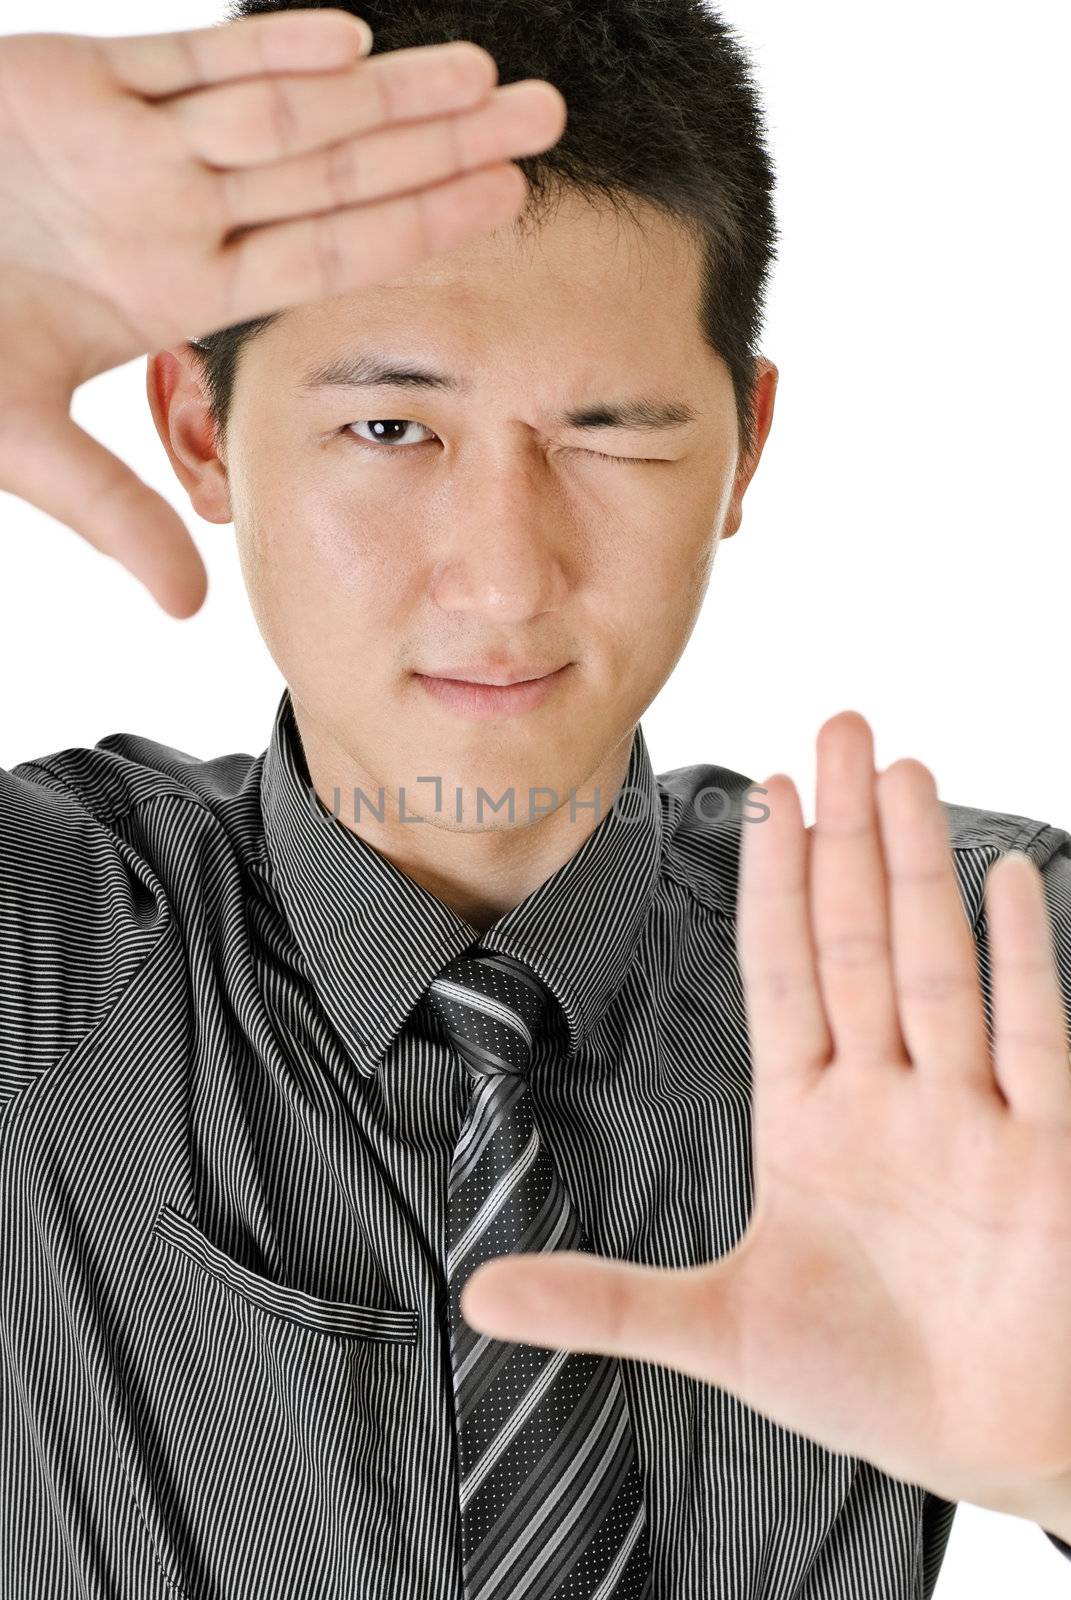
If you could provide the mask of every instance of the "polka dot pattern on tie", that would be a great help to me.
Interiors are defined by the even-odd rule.
[[[460,1315],[460,1291],[481,1262],[503,1254],[558,1250],[592,1251],[591,1244],[535,1123],[526,1073],[550,996],[531,968],[499,953],[471,952],[451,962],[430,984],[426,998],[470,1072],[474,1086],[451,1166],[447,1215],[447,1281],[461,1504],[464,1600],[604,1600],[649,1600],[651,1577],[642,1486],[620,1365],[616,1359],[481,1336]]]

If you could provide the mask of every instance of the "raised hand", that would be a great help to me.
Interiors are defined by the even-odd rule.
[[[251,17],[216,28],[122,39],[23,33],[0,41],[0,485],[65,523],[133,573],[173,616],[190,616],[203,601],[207,578],[197,547],[172,506],[69,418],[71,395],[87,379],[154,350],[288,307],[359,290],[505,223],[522,209],[528,186],[511,158],[549,148],[565,128],[565,103],[554,86],[537,79],[498,88],[494,58],[470,40],[364,57],[371,32],[348,12],[315,8]]]
[[[993,1010],[990,1047],[974,942],[958,890],[946,822],[930,771],[912,758],[874,774],[871,729],[849,711],[831,719],[819,734],[816,823],[806,830],[794,785],[780,773],[766,780],[768,820],[743,826],[737,938],[753,1062],[754,1208],[748,1229],[732,1253],[698,1268],[670,1271],[567,1252],[498,1258],[472,1274],[461,1300],[471,1326],[496,1337],[652,1361],[716,1384],[776,1423],[939,1495],[1030,1517],[1059,1532],[1071,1523],[1071,1034],[1056,968],[1044,887],[1038,869],[1023,855],[998,859],[985,883]]]

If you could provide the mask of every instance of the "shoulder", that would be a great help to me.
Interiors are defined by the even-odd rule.
[[[63,748],[0,770],[0,1110],[109,1018],[146,964],[165,947],[170,929],[241,869],[243,854],[256,860],[260,842],[259,761],[242,753],[202,760],[162,742],[118,732],[92,746]]]
[[[228,840],[236,853],[256,856],[260,848],[260,773],[264,758],[239,751],[206,758],[141,734],[116,731],[91,746],[74,746],[32,758],[0,773],[0,828],[10,830],[13,820],[34,817],[49,824],[53,852],[62,855],[89,832],[99,839],[111,837],[118,852],[152,861],[156,851],[178,835],[217,835]]]
[[[662,805],[663,874],[689,891],[700,904],[729,916],[735,913],[741,828],[764,814],[761,784],[727,767],[708,763],[696,763],[657,774],[656,781]]]
[[[1071,939],[1071,832],[1057,824],[1019,814],[949,802],[942,802],[949,825],[950,842],[965,907],[973,926],[977,926],[984,910],[984,881],[989,868],[1002,855],[1013,849],[1025,853],[1041,871],[1051,912],[1065,938]]]
[[[660,773],[656,779],[662,802],[664,869],[669,876],[686,884],[700,900],[727,914],[735,914],[742,828],[760,825],[768,813],[762,783],[732,769],[708,763],[699,763]],[[982,913],[985,875],[997,858],[1013,849],[1026,853],[1042,871],[1054,923],[1067,940],[1071,962],[1071,831],[1042,819],[991,808],[941,801],[948,824],[950,848],[967,915],[975,927]]]
[[[186,751],[142,735],[116,731],[91,746],[70,747],[20,763],[11,769],[10,777],[62,795],[103,823],[121,818],[133,808],[167,796],[217,811],[241,790],[258,758],[241,752],[202,759]]]

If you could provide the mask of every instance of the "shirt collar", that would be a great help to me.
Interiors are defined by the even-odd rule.
[[[613,807],[600,795],[601,818],[580,849],[539,887],[482,933],[338,819],[314,793],[287,688],[280,699],[261,775],[261,802],[269,860],[283,907],[319,998],[362,1072],[371,1075],[444,965],[473,947],[508,954],[528,964],[539,975],[562,1009],[550,1026],[569,1057],[580,1049],[623,983],[659,880],[664,837],[663,800],[640,725],[636,725],[625,782]]]

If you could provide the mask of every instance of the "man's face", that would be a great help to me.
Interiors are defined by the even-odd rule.
[[[640,208],[645,229],[570,194],[530,236],[510,227],[359,293],[292,310],[243,349],[222,471],[183,475],[197,510],[210,520],[234,521],[245,580],[261,632],[290,689],[303,738],[344,782],[341,816],[352,824],[351,776],[392,817],[421,815],[442,829],[509,828],[509,806],[476,814],[477,793],[514,794],[514,822],[527,821],[531,786],[559,805],[601,771],[622,775],[632,730],[679,660],[698,615],[719,537],[735,532],[746,475],[738,459],[736,414],[729,372],[702,339],[699,322],[699,259],[695,247],[654,209]],[[512,715],[476,716],[442,703],[414,674],[479,675],[491,663],[500,679],[567,666],[540,705]],[[457,381],[454,389],[379,381],[374,387],[303,386],[309,371],[358,353],[371,362],[433,370]],[[570,426],[563,414],[642,399],[692,411],[694,418],[672,428]],[[776,370],[767,368],[770,407]]]

